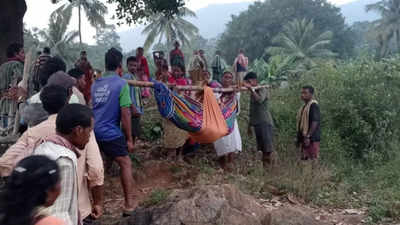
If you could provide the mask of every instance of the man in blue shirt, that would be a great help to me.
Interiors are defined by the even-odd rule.
[[[132,103],[129,91],[129,87],[126,81],[117,75],[122,69],[122,53],[115,48],[111,48],[105,55],[105,59],[106,71],[101,78],[97,79],[92,88],[92,100],[95,122],[94,129],[96,137],[100,149],[108,158],[117,162],[121,169],[121,181],[125,197],[124,215],[131,213],[135,208],[133,197],[133,188],[132,165],[128,152],[133,152],[134,148],[131,130],[131,107]],[[119,128],[121,123],[124,133]]]

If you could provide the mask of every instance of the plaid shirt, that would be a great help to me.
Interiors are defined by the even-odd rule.
[[[44,209],[41,214],[45,213],[46,214],[51,215],[63,220],[66,225],[76,225],[80,224],[78,214],[78,188],[77,165],[77,157],[73,151],[63,146],[55,144],[51,142],[45,142],[33,151],[35,155],[43,155],[47,156],[51,159],[55,160],[59,166],[60,170],[61,180],[61,192],[59,196],[53,205],[48,208]]]
[[[10,61],[5,63],[0,66],[0,94],[6,92],[9,88],[17,86],[18,82],[22,80],[24,67],[23,63],[22,63],[18,61]],[[10,114],[8,115],[13,116],[14,116],[16,109],[16,102],[12,100],[5,99],[0,96],[0,115]]]

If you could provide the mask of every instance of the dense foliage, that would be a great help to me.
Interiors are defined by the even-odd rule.
[[[351,31],[346,25],[343,17],[340,12],[340,9],[327,2],[326,0],[269,0],[262,2],[256,2],[250,6],[248,10],[243,12],[238,16],[233,16],[232,21],[228,23],[226,31],[222,35],[218,47],[223,53],[227,60],[231,62],[237,53],[238,48],[244,48],[248,56],[253,60],[264,55],[264,50],[272,45],[273,38],[280,33],[285,25],[290,21],[297,19],[302,19],[313,20],[317,33],[322,33],[329,30],[333,33],[332,43],[329,48],[343,58],[352,55],[354,46],[353,36]]]
[[[168,17],[172,17],[179,12],[179,8],[184,6],[184,0],[171,0],[167,1],[163,0],[132,0],[128,1],[124,0],[107,0],[108,3],[118,3],[116,12],[115,17],[120,20],[119,24],[123,23],[132,24],[140,23],[147,19],[151,19],[151,18],[155,13],[159,13],[163,14]]]

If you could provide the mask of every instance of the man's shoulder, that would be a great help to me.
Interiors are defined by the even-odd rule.
[[[0,72],[6,72],[11,70],[9,69],[19,68],[23,68],[23,63],[22,63],[18,61],[8,61],[10,62],[3,63],[0,67]]]
[[[68,158],[73,161],[76,161],[76,156],[74,152],[73,152],[69,149],[61,145],[59,145],[50,141],[43,141],[34,151],[35,156],[36,155],[45,155],[49,157],[49,158],[53,160],[57,160],[61,158]]]

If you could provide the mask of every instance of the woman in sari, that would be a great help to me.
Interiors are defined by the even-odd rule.
[[[234,153],[241,152],[242,150],[242,142],[237,121],[236,118],[234,124],[234,129],[231,134],[227,135],[228,136],[223,137],[215,142],[214,145],[218,157],[219,157],[218,161],[222,169],[229,171],[232,169],[231,167],[233,163]],[[230,93],[224,93],[220,96],[219,101],[221,105],[226,104],[234,98],[238,101],[238,95],[235,91]],[[234,82],[233,74],[230,72],[225,72],[222,77],[222,86],[225,88],[231,87]]]

